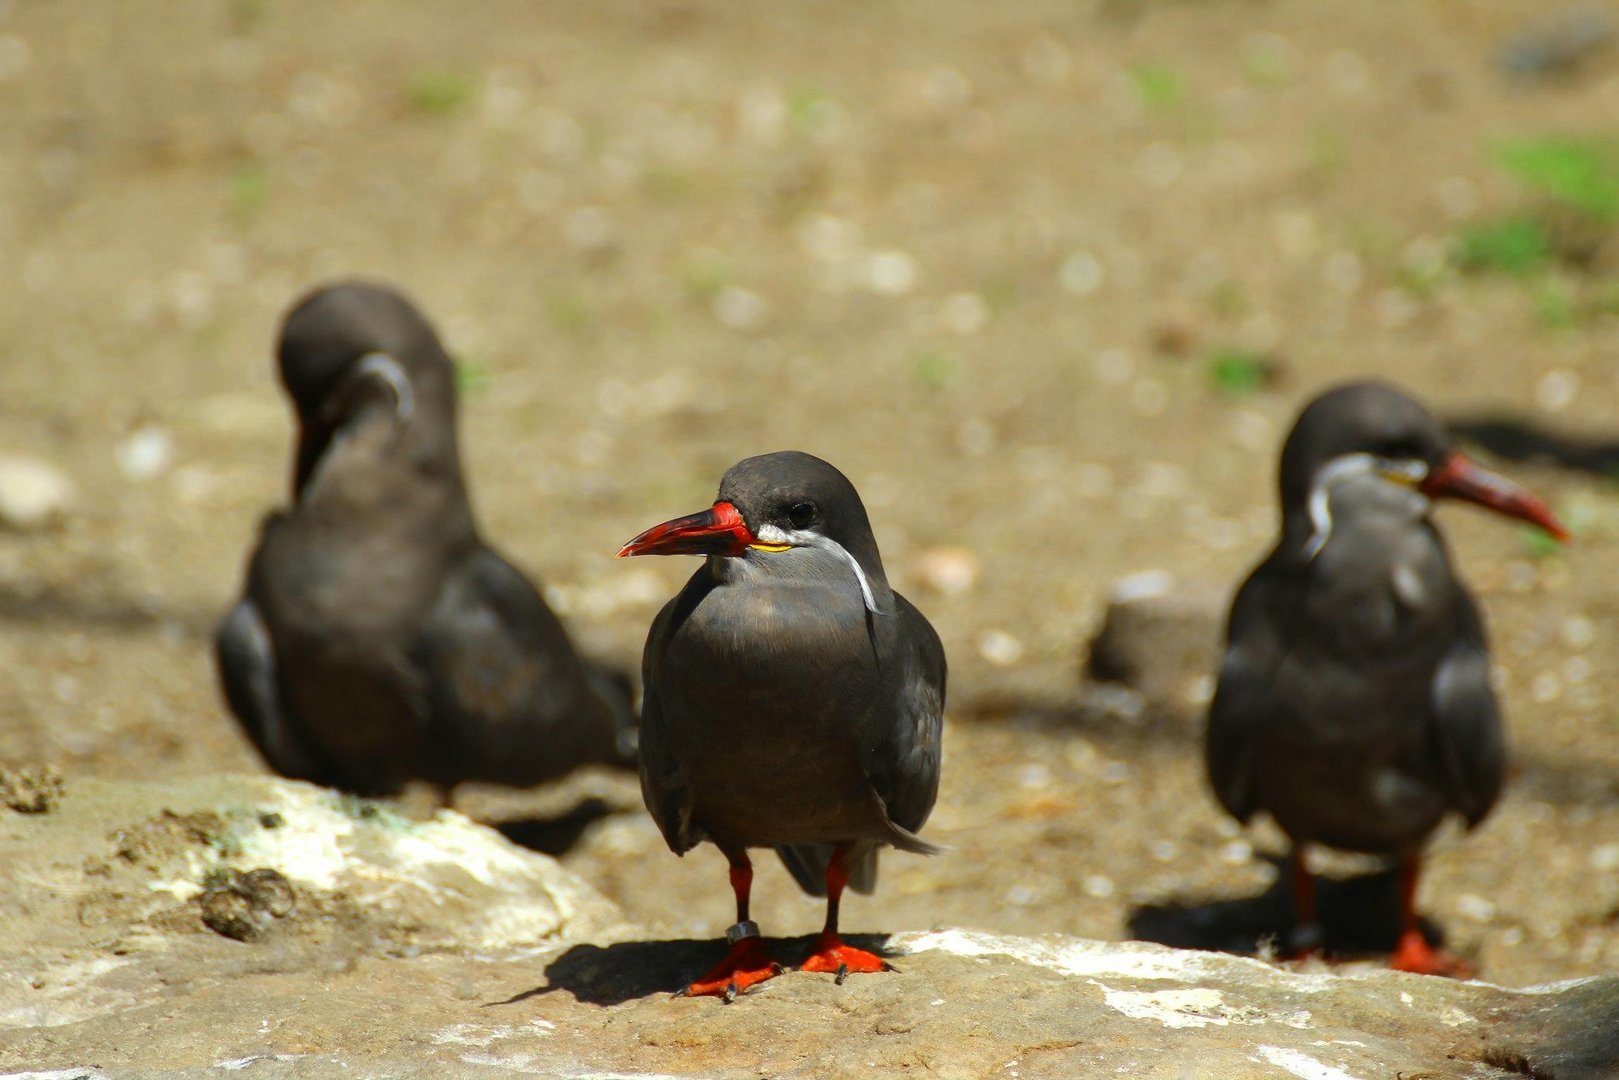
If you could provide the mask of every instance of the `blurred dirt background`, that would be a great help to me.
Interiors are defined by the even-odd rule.
[[[1399,379],[1448,417],[1507,413],[1585,438],[1616,438],[1619,255],[1606,240],[1619,190],[1601,146],[1559,150],[1558,137],[1607,138],[1619,113],[1618,7],[1507,3],[1086,2],[745,5],[690,2],[327,4],[287,0],[0,1],[0,453],[13,526],[0,539],[0,762],[56,764],[67,777],[155,778],[262,768],[216,698],[207,637],[234,591],[260,515],[286,497],[289,424],[269,352],[281,312],[309,284],[354,273],[397,281],[425,306],[463,366],[465,458],[487,535],[540,579],[585,646],[633,667],[650,617],[693,568],[687,559],[614,563],[615,546],[651,523],[707,505],[722,469],[745,454],[801,447],[842,466],[867,499],[891,577],[936,623],[953,663],[944,791],[927,836],[953,848],[936,860],[890,855],[878,896],[845,905],[851,931],[948,925],[1124,938],[1140,908],[1256,897],[1272,882],[1276,833],[1225,823],[1200,776],[1196,712],[1081,688],[1081,659],[1114,581],[1143,569],[1231,585],[1271,542],[1274,454],[1298,404],[1330,381],[1370,373]],[[1516,761],[1507,797],[1480,831],[1437,841],[1423,905],[1490,979],[1515,985],[1619,969],[1619,724],[1614,709],[1619,508],[1607,477],[1534,463],[1497,463],[1547,496],[1577,533],[1565,553],[1469,508],[1440,514],[1492,626]],[[732,919],[722,860],[709,848],[678,862],[663,848],[628,777],[597,774],[542,793],[464,792],[461,807],[548,847],[660,934],[715,935]],[[755,890],[766,933],[805,934],[821,917],[773,865]]]

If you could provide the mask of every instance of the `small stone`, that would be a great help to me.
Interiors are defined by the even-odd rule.
[[[737,286],[726,286],[717,293],[713,302],[713,311],[716,318],[722,325],[735,330],[753,330],[761,326],[769,316],[769,305],[759,293]]]
[[[296,903],[296,896],[291,884],[279,871],[268,868],[260,868],[241,874],[236,881],[236,888],[247,896],[258,906],[276,918],[284,917],[294,910]]]
[[[888,250],[870,253],[865,264],[865,277],[868,288],[877,294],[894,296],[906,294],[913,289],[917,276],[917,268],[914,258],[904,251]]]
[[[1252,845],[1241,839],[1231,841],[1221,847],[1221,860],[1229,865],[1236,866],[1245,865],[1253,859]]]
[[[1076,296],[1088,296],[1097,291],[1103,283],[1105,275],[1103,264],[1089,251],[1075,251],[1065,258],[1059,269],[1059,281],[1065,290]]]
[[[976,645],[979,655],[986,661],[996,666],[1007,667],[1016,663],[1023,655],[1023,647],[1020,641],[1007,631],[997,628],[992,628],[981,633],[976,640]]]
[[[225,937],[244,942],[256,940],[262,936],[267,926],[262,914],[254,907],[252,900],[228,887],[215,887],[204,892],[200,898],[203,922],[208,928]]]
[[[977,582],[980,571],[980,561],[977,555],[969,549],[960,547],[936,547],[923,550],[919,553],[915,569],[915,574],[919,584],[932,591],[949,596],[961,595],[971,590]]]
[[[0,458],[0,525],[20,531],[34,531],[59,523],[69,512],[75,497],[74,486],[65,474],[50,464],[27,457]]]
[[[154,426],[145,426],[135,431],[116,447],[115,456],[118,467],[128,479],[136,481],[148,480],[164,472],[173,461],[173,443],[167,432]]]
[[[62,775],[55,766],[46,765],[11,768],[0,767],[0,803],[19,813],[46,813],[53,809],[65,792],[65,784]]]
[[[1012,885],[1006,892],[1004,897],[1007,902],[1015,906],[1029,906],[1038,901],[1038,894],[1030,887],[1021,883]]]
[[[199,898],[204,924],[223,936],[244,942],[258,940],[270,929],[273,920],[290,915],[296,907],[296,894],[291,884],[278,870],[259,868],[244,873],[227,869],[224,879],[205,890]]]
[[[1595,641],[1595,625],[1592,619],[1583,615],[1573,615],[1564,620],[1560,629],[1561,635],[1565,644],[1572,649],[1583,650],[1589,647]]]
[[[1537,403],[1548,412],[1560,412],[1566,410],[1576,399],[1580,386],[1579,375],[1568,369],[1558,368],[1547,372],[1537,381],[1535,391]]]
[[[1200,685],[1197,680],[1214,675],[1219,665],[1228,593],[1226,587],[1209,582],[1179,584],[1167,571],[1155,570],[1128,576],[1116,584],[1100,630],[1091,641],[1086,669],[1091,678],[1101,682],[1123,684],[1153,701],[1184,706],[1196,703],[1186,696]]]
[[[1555,672],[1542,672],[1533,679],[1530,690],[1532,699],[1538,704],[1549,704],[1556,701],[1562,694],[1562,681]]]
[[[1109,761],[1103,768],[1101,774],[1102,780],[1109,785],[1116,785],[1126,782],[1134,774],[1131,767],[1127,762]]]
[[[1486,923],[1490,921],[1495,917],[1497,909],[1495,904],[1484,897],[1471,893],[1465,893],[1457,897],[1456,904],[1457,910],[1465,917],[1475,922]]]
[[[1053,779],[1051,771],[1045,764],[1034,763],[1022,767],[1018,772],[1018,781],[1021,787],[1038,790],[1049,787]]]

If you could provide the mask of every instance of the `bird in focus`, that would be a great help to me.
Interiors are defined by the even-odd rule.
[[[939,784],[946,663],[942,643],[924,616],[888,584],[867,514],[853,485],[831,464],[799,451],[748,457],[725,473],[712,508],[655,526],[626,543],[618,555],[705,555],[705,562],[655,619],[645,645],[640,776],[645,803],[672,851],[681,855],[706,839],[728,859],[737,912],[727,957],[681,992],[727,999],[780,972],[748,914],[752,875],[749,849],[772,847],[807,894],[827,897],[826,923],[801,970],[845,974],[886,970],[881,957],[843,943],[838,932],[840,900],[846,885],[868,895],[876,885],[878,852],[884,845],[926,855],[940,850],[917,835],[933,807]]]
[[[457,447],[455,367],[429,324],[408,299],[384,285],[350,282],[317,289],[300,300],[285,318],[278,349],[281,381],[295,408],[298,429],[290,508],[267,515],[250,558],[243,594],[215,632],[216,660],[227,702],[268,765],[284,775],[367,795],[394,795],[410,779],[433,783],[446,802],[454,785],[471,779],[524,787],[559,777],[581,764],[632,761],[634,726],[626,681],[583,662],[532,582],[480,539],[463,480]]]
[[[1537,497],[1458,452],[1444,429],[1418,402],[1389,384],[1366,380],[1322,393],[1302,411],[1282,450],[1280,466],[1281,534],[1274,549],[1244,582],[1231,607],[1225,652],[1209,714],[1205,748],[1208,776],[1222,806],[1242,823],[1266,810],[1291,841],[1290,870],[1295,908],[1294,952],[1309,953],[1321,945],[1315,885],[1305,859],[1310,844],[1391,857],[1396,866],[1401,932],[1390,966],[1414,973],[1466,975],[1469,966],[1431,947],[1419,928],[1415,900],[1424,845],[1444,817],[1455,812],[1470,829],[1486,817],[1502,791],[1505,737],[1491,681],[1485,630],[1476,602],[1456,575],[1444,539],[1431,517],[1435,500],[1453,498],[1475,503],[1565,539],[1565,529]]]

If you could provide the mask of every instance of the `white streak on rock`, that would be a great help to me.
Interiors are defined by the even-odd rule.
[[[1345,976],[1288,973],[1252,958],[1173,950],[1164,946],[1138,942],[1105,942],[1070,939],[1024,938],[952,929],[932,932],[900,935],[893,942],[914,952],[939,950],[962,956],[1002,955],[1064,974],[1091,977],[1207,982],[1212,977],[1255,976],[1277,986],[1308,993],[1322,991]]]
[[[1266,1045],[1258,1048],[1259,1055],[1269,1063],[1284,1069],[1302,1080],[1361,1080],[1356,1077],[1334,1066],[1325,1065],[1299,1050]]]

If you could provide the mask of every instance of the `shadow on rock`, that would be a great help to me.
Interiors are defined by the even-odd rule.
[[[1277,882],[1263,894],[1251,897],[1145,905],[1132,910],[1128,925],[1132,938],[1182,948],[1252,955],[1264,950],[1284,950],[1294,924],[1292,899],[1285,872],[1278,874]],[[1391,953],[1400,935],[1396,873],[1392,868],[1340,879],[1317,877],[1324,952],[1337,959]],[[1443,945],[1444,936],[1437,926],[1423,918],[1420,928],[1431,944]]]
[[[718,962],[725,955],[726,944],[720,939],[626,942],[603,946],[585,944],[572,947],[545,967],[547,983],[499,1001],[489,1002],[486,1007],[515,1004],[540,995],[565,991],[581,1003],[610,1006],[660,993],[675,994]],[[770,954],[790,970],[802,964],[813,946],[814,935],[789,939],[766,939]],[[900,957],[886,950],[887,935],[846,935],[845,942],[889,958]]]
[[[1555,1001],[1524,995],[1526,1006],[1520,1015],[1500,1019],[1491,1027],[1490,1040],[1481,1057],[1485,1063],[1527,1076],[1574,1080],[1612,1080],[1619,1060],[1619,979],[1598,978],[1567,986]]]
[[[175,610],[139,597],[115,594],[96,596],[84,591],[48,586],[33,588],[8,585],[0,588],[0,621],[25,623],[46,626],[88,627],[113,631],[135,631],[172,625],[186,638],[205,639],[210,635],[219,613],[194,609]]]
[[[1120,684],[1085,682],[1078,695],[1043,696],[1032,694],[984,694],[965,700],[950,711],[953,718],[967,723],[1014,726],[1021,730],[1054,734],[1080,734],[1103,746],[1140,746],[1164,743],[1185,743],[1201,720],[1201,711],[1169,702],[1150,699]]]
[[[533,818],[501,822],[494,827],[513,843],[550,856],[562,856],[575,845],[589,826],[613,813],[614,807],[599,797],[589,797],[557,816],[548,818]]]

